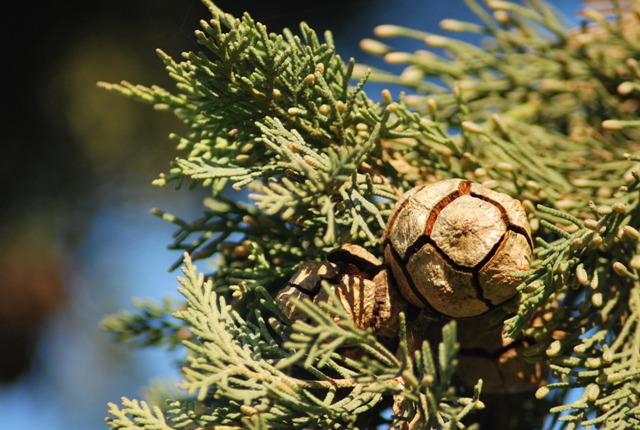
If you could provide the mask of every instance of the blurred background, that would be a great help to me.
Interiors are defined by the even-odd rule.
[[[124,80],[174,89],[154,51],[158,47],[177,58],[182,51],[198,50],[193,33],[200,19],[209,19],[208,10],[197,0],[118,0],[91,2],[71,0],[63,2],[14,2],[5,13],[2,28],[4,66],[0,68],[2,109],[1,123],[0,193],[3,203],[0,218],[0,430],[38,429],[42,430],[107,428],[103,421],[109,401],[118,402],[121,396],[144,397],[144,388],[155,381],[175,381],[178,376],[169,353],[151,349],[133,350],[116,343],[98,327],[105,315],[130,307],[132,297],[177,297],[175,276],[166,269],[181,256],[166,249],[175,228],[148,213],[155,206],[188,220],[198,217],[204,192],[152,187],[150,182],[167,169],[170,161],[177,155],[167,135],[183,128],[175,118],[98,89],[95,82]],[[358,44],[377,24],[394,23],[439,33],[438,21],[448,17],[474,21],[463,0],[396,0],[326,0],[322,2],[271,0],[267,2],[219,0],[218,6],[237,15],[247,11],[274,32],[285,26],[295,28],[302,19],[320,32],[331,29],[342,58],[354,57],[360,62],[383,67],[378,59],[359,52]],[[557,0],[552,2],[573,21],[580,0]],[[373,99],[379,96],[382,86],[368,85],[364,88]]]

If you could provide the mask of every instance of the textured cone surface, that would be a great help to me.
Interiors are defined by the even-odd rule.
[[[387,270],[381,270],[375,277],[373,281],[375,285],[375,295],[374,322],[374,331],[378,337],[394,338],[397,336],[399,328],[399,316],[401,312],[406,314],[407,303],[395,286],[390,283],[389,274]]]
[[[424,234],[429,216],[436,205],[442,200],[442,196],[449,195],[456,192],[459,184],[460,180],[454,180],[452,181],[445,181],[424,187],[417,187],[407,192],[399,202],[396,212],[397,218],[392,220],[391,224],[395,250],[399,253],[402,258],[405,258],[408,247],[414,243]],[[417,194],[420,198],[414,198]]]
[[[454,179],[412,189],[401,198],[390,218],[385,241],[385,258],[390,265],[399,288],[406,299],[417,307],[430,308],[448,317],[471,317],[479,315],[505,302],[517,293],[517,287],[523,280],[513,274],[529,270],[532,251],[532,241],[526,213],[520,202],[505,194],[491,190],[469,181]]]
[[[484,297],[492,303],[498,304],[507,300],[513,296],[513,292],[523,280],[523,279],[512,274],[528,270],[530,265],[531,252],[525,237],[519,233],[508,231],[508,236],[505,241],[504,245],[488,263],[480,270],[479,279],[480,285],[485,286],[493,286],[490,288],[484,288]]]
[[[483,380],[483,392],[489,394],[498,394],[534,391],[543,384],[548,370],[547,366],[541,363],[528,363],[524,355],[526,343],[521,340],[512,339],[504,336],[501,330],[487,330],[494,325],[493,317],[490,313],[480,317],[458,322],[458,340],[460,344],[458,375],[465,386],[472,388],[479,379]]]
[[[431,237],[442,251],[457,264],[465,267],[472,268],[479,264],[491,250],[500,240],[506,230],[506,226],[503,221],[499,210],[490,203],[468,195],[464,195],[456,199],[442,209],[437,218],[432,230]]]
[[[423,308],[429,304],[422,301],[425,300],[421,293],[417,290],[408,274],[402,269],[406,269],[406,265],[401,262],[397,262],[397,257],[393,254],[392,247],[389,245],[385,247],[385,258],[391,266],[393,276],[402,295],[406,300],[415,306]]]
[[[293,322],[297,320],[308,321],[308,317],[293,303],[294,299],[301,300],[307,298],[317,305],[324,303],[335,305],[334,296],[350,318],[359,329],[372,329],[376,336],[391,338],[396,338],[399,328],[399,314],[406,311],[407,303],[391,282],[388,272],[379,259],[365,249],[357,245],[347,244],[328,253],[329,261],[308,261],[302,264],[300,268],[290,279],[286,287],[279,291],[276,297],[276,302],[285,315]]]
[[[338,283],[331,285],[333,292],[344,308],[351,319],[358,328],[365,329],[373,326],[373,318],[375,299],[375,284],[373,281],[347,275],[343,275]],[[318,294],[314,297],[313,302],[317,304],[324,302],[332,304],[332,300],[325,290],[321,289]]]
[[[430,288],[421,289],[423,296],[434,309],[443,314],[453,317],[465,317],[478,315],[487,311],[488,307],[478,296],[471,273],[467,273],[453,269],[450,265],[441,258],[431,245],[427,244],[420,249],[407,263],[407,267],[414,281],[427,279],[432,280]]]
[[[302,320],[304,321],[307,319],[306,314],[301,311],[294,303],[292,299],[301,300],[306,298],[310,298],[310,296],[294,287],[289,286],[279,291],[275,299],[278,306],[282,311],[292,321]]]

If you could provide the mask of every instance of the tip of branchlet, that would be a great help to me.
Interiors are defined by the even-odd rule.
[[[535,396],[538,400],[542,400],[543,399],[549,394],[550,390],[545,386],[543,387],[541,387],[536,391]]]
[[[384,102],[388,104],[392,103],[393,101],[393,99],[391,93],[388,89],[383,89],[381,92],[381,96]]]
[[[460,21],[453,19],[444,19],[440,21],[440,27],[443,29],[450,31],[464,31],[464,23]]]
[[[401,27],[394,25],[384,24],[386,25],[380,25],[374,28],[374,34],[379,37],[393,37],[401,35]]]
[[[622,121],[610,119],[611,120],[606,120],[602,122],[602,127],[607,130],[619,130],[624,128],[624,124]]]
[[[617,90],[620,95],[627,95],[634,91],[635,86],[632,82],[626,81],[618,85]]]
[[[384,61],[390,64],[397,64],[408,63],[412,61],[413,57],[411,54],[404,52],[390,52],[384,56]]]
[[[376,55],[384,55],[391,51],[391,48],[387,45],[375,39],[366,38],[360,41],[359,46],[364,52],[370,53]]]
[[[478,125],[470,121],[463,121],[461,125],[464,130],[468,132],[475,133],[483,133],[484,131],[481,126]]]
[[[424,38],[425,43],[430,46],[435,47],[445,47],[448,43],[448,39],[445,37],[437,35],[429,35]]]

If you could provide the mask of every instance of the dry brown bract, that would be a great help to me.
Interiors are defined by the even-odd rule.
[[[326,261],[306,261],[289,281],[288,286],[279,292],[276,298],[279,307],[292,321],[305,320],[306,316],[291,299],[295,298],[299,300],[308,298],[317,304],[322,302],[331,303],[331,298],[326,290],[322,288],[322,282],[326,281],[329,287],[338,299],[356,326],[362,329],[371,328],[378,337],[393,338],[397,335],[399,313],[406,310],[406,302],[389,284],[388,273],[381,261],[360,246],[347,244],[329,253]]]

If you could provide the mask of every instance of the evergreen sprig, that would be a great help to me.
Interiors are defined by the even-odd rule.
[[[157,406],[152,406],[144,401],[132,400],[124,397],[121,399],[122,408],[113,403],[109,403],[109,411],[110,417],[106,420],[112,429],[132,430],[142,428],[152,430],[171,430],[172,428],[167,424],[162,410]]]
[[[171,137],[186,155],[155,183],[200,184],[211,189],[203,217],[192,223],[155,209],[157,215],[179,226],[171,248],[185,252],[180,290],[187,301],[183,309],[142,303],[137,312],[114,316],[104,324],[120,338],[138,345],[182,342],[186,349],[181,387],[185,395],[159,408],[123,398],[122,406],[109,405],[111,428],[373,428],[378,425],[417,428],[464,428],[471,412],[482,408],[481,380],[473,390],[461,387],[455,376],[457,350],[455,322],[445,325],[436,358],[432,353],[433,344],[424,343],[409,352],[404,315],[397,344],[382,343],[372,332],[357,328],[340,305],[302,301],[295,303],[308,319],[291,323],[272,299],[305,260],[324,260],[327,252],[344,243],[359,243],[377,256],[386,221],[400,195],[414,186],[453,177],[469,178],[522,200],[536,244],[531,270],[522,275],[519,298],[504,308],[507,335],[522,337],[527,359],[550,364],[554,377],[535,394],[539,399],[553,392],[556,403],[549,412],[565,429],[591,425],[609,429],[638,424],[640,255],[638,90],[640,82],[639,2],[613,2],[610,18],[589,7],[582,12],[591,23],[572,30],[546,3],[536,0],[525,6],[506,1],[468,2],[480,23],[443,20],[445,30],[479,34],[490,40],[481,47],[447,37],[393,25],[377,27],[377,37],[407,37],[424,41],[434,52],[399,52],[379,41],[367,40],[362,46],[391,62],[408,64],[399,76],[375,70],[368,78],[407,86],[413,93],[394,98],[385,89],[381,102],[372,102],[362,90],[369,73],[337,56],[329,32],[323,41],[304,24],[298,37],[288,30],[276,35],[246,15],[239,19],[220,11],[212,2],[203,0],[214,16],[197,35],[204,52],[185,54],[181,63],[159,52],[178,91],[123,83],[103,87],[177,115],[188,127],[187,135]],[[215,263],[213,273],[199,274],[191,262],[203,258]],[[250,202],[242,203],[229,196],[229,187],[248,192]],[[580,400],[566,401],[569,390],[580,390]]]
[[[169,175],[161,177],[155,184],[162,185],[171,181],[181,184],[185,178],[212,188],[215,197],[229,180],[237,190],[250,184],[256,191],[250,195],[267,215],[280,214],[282,219],[294,225],[304,222],[309,236],[323,238],[322,246],[331,247],[337,242],[360,233],[371,243],[375,243],[385,224],[379,213],[378,197],[396,195],[382,175],[368,173],[365,166],[374,164],[370,153],[377,145],[380,123],[387,120],[382,108],[364,97],[361,88],[364,81],[354,87],[350,86],[354,62],[345,65],[336,53],[329,33],[325,34],[326,42],[322,43],[314,31],[302,24],[300,37],[287,30],[281,35],[267,32],[266,28],[245,15],[240,20],[224,13],[206,1],[213,14],[213,20],[201,23],[203,30],[195,33],[206,52],[184,54],[185,61],[178,63],[165,53],[158,51],[179,91],[176,95],[156,86],[135,85],[125,81],[119,84],[100,84],[105,88],[174,113],[190,128],[188,136],[172,136],[179,148],[188,152],[188,157],[177,159]]]
[[[160,305],[150,300],[136,300],[132,301],[137,312],[132,312],[124,310],[105,318],[102,322],[102,328],[112,333],[119,342],[126,342],[138,347],[152,346],[165,347],[172,349],[181,344],[186,326],[175,320],[171,315],[178,305],[171,300],[165,299]]]
[[[536,338],[540,343],[529,351],[529,355],[550,360],[551,368],[559,375],[558,380],[540,389],[536,395],[543,398],[551,390],[582,389],[582,398],[571,403],[551,408],[552,413],[567,413],[557,419],[571,428],[578,426],[597,425],[602,428],[619,428],[622,422],[628,425],[640,423],[633,409],[637,401],[638,354],[636,349],[640,333],[635,323],[640,309],[638,299],[640,284],[637,274],[639,234],[634,226],[638,226],[638,178],[617,194],[618,201],[611,206],[589,205],[599,219],[580,221],[569,215],[546,209],[547,213],[561,217],[574,224],[578,223],[583,226],[572,234],[555,227],[552,231],[562,237],[537,254],[546,257],[547,264],[540,264],[542,272],[525,283],[523,306],[543,295],[553,299],[538,310],[545,325],[533,323],[526,331],[528,335]],[[506,324],[512,328],[524,322],[521,318],[528,313],[521,313]],[[539,284],[534,290],[526,291],[533,284]]]
[[[452,32],[471,32],[487,36],[480,47],[449,37],[393,25],[381,25],[374,31],[379,38],[404,37],[423,41],[430,50],[413,53],[398,51],[377,40],[367,39],[361,45],[365,50],[384,57],[390,64],[409,64],[398,76],[375,71],[368,76],[370,80],[402,84],[415,90],[404,98],[406,105],[422,114],[437,110],[437,120],[450,126],[460,126],[479,135],[474,139],[469,133],[464,140],[470,159],[466,161],[465,175],[482,168],[481,181],[497,180],[504,191],[545,205],[590,200],[602,188],[617,184],[620,170],[627,168],[621,161],[624,153],[638,150],[631,143],[638,138],[638,128],[632,126],[637,114],[633,93],[638,77],[638,45],[630,40],[634,33],[633,1],[624,14],[608,25],[585,26],[583,31],[571,28],[560,19],[551,6],[541,1],[532,1],[527,8],[508,1],[488,1],[489,14],[476,0],[465,0],[478,17],[480,24],[451,20],[442,20],[442,28]],[[600,16],[592,9],[585,9],[584,14],[589,18]],[[434,87],[432,77],[443,83]],[[536,189],[526,189],[530,180]],[[515,177],[513,187],[506,182]],[[611,134],[607,130],[621,130]]]
[[[319,307],[308,301],[296,303],[310,318],[310,323],[295,322],[288,339],[282,342],[259,311],[254,312],[256,323],[249,322],[232,309],[215,291],[211,280],[206,280],[186,255],[179,290],[188,302],[184,308],[175,312],[174,316],[191,328],[182,343],[190,352],[181,370],[184,377],[179,385],[186,398],[174,401],[163,411],[146,403],[123,399],[122,409],[111,403],[108,422],[114,429],[137,428],[197,428],[214,425],[252,427],[256,420],[269,428],[357,428],[362,425],[362,416],[382,401],[384,395],[401,394],[408,398],[422,399],[423,407],[411,413],[413,419],[461,427],[459,420],[479,404],[478,395],[471,399],[457,399],[451,390],[450,382],[454,375],[457,350],[454,324],[445,327],[439,351],[439,366],[432,356],[427,343],[417,355],[417,372],[413,373],[410,356],[399,360],[377,341],[371,333],[357,328],[342,308],[325,304]],[[421,386],[402,386],[401,381],[423,381]],[[264,300],[274,300],[265,294]],[[399,415],[398,422],[406,420]]]
[[[473,397],[460,396],[453,388],[459,347],[457,343],[456,326],[455,322],[450,322],[442,328],[442,341],[438,346],[437,362],[435,360],[428,342],[422,343],[421,348],[415,351],[415,357],[408,356],[406,345],[401,343],[400,349],[402,356],[405,360],[405,368],[402,373],[401,386],[402,390],[397,393],[397,406],[399,410],[395,415],[394,428],[398,428],[403,424],[412,428],[466,428],[462,420],[470,413],[477,409],[484,409],[484,404],[479,400],[483,381],[479,380],[473,391]],[[400,336],[404,342],[403,329]]]
[[[508,334],[515,336],[524,330],[524,335],[537,341],[527,352],[530,360],[549,361],[559,380],[540,389],[537,397],[544,397],[551,390],[579,389],[583,394],[579,401],[554,407],[550,412],[567,428],[592,425],[613,428],[637,425],[635,413],[637,370],[640,365],[633,354],[635,329],[637,274],[637,175],[632,154],[637,152],[637,100],[632,97],[638,77],[637,57],[639,50],[636,13],[640,4],[628,1],[626,12],[614,1],[610,20],[594,9],[584,9],[583,14],[596,23],[581,30],[569,30],[546,3],[534,0],[527,8],[511,2],[487,1],[491,15],[473,0],[466,1],[477,14],[482,24],[445,20],[441,25],[448,31],[466,31],[493,36],[486,50],[451,38],[396,26],[380,26],[375,31],[379,37],[407,37],[422,40],[432,48],[443,49],[449,55],[397,52],[379,41],[364,40],[363,48],[384,56],[388,62],[410,64],[398,77],[375,72],[369,78],[412,87],[417,94],[405,97],[406,104],[446,124],[459,124],[466,133],[466,177],[477,177],[522,200],[529,211],[537,245],[531,272],[524,273],[517,313],[505,322]],[[631,348],[621,358],[608,352],[614,348]],[[424,78],[437,77],[446,86],[434,86]]]

